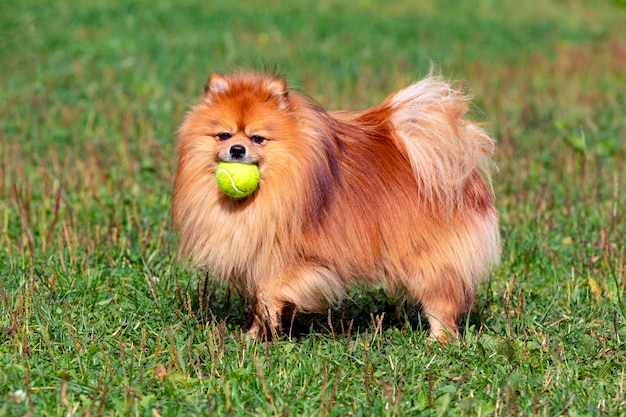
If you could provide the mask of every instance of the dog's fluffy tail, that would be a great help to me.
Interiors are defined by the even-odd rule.
[[[447,210],[456,210],[463,205],[464,188],[470,176],[480,173],[487,185],[491,189],[491,174],[495,167],[491,157],[494,151],[494,142],[477,123],[465,118],[470,100],[439,77],[432,75],[395,93],[388,98],[392,113],[390,118],[397,136],[402,141],[399,145],[405,147],[417,179],[424,201],[436,201]]]

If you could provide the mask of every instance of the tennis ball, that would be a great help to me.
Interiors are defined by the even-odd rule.
[[[237,162],[227,162],[223,161],[217,164],[216,174],[216,178],[218,186],[223,193],[235,199],[239,199],[248,196],[256,190],[260,179],[260,174],[257,165]]]

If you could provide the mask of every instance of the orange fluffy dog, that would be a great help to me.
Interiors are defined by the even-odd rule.
[[[464,118],[468,101],[440,78],[431,76],[389,96],[380,104],[360,112],[328,112],[306,97],[288,88],[281,77],[244,73],[210,76],[201,101],[189,111],[179,129],[177,170],[173,191],[173,220],[180,233],[181,251],[246,297],[256,314],[249,334],[257,336],[280,327],[282,310],[289,305],[299,311],[317,311],[343,298],[351,282],[382,283],[390,291],[401,291],[421,305],[429,321],[432,336],[441,340],[457,334],[457,320],[468,311],[480,280],[499,257],[498,217],[491,197],[490,180],[494,142],[477,124]],[[224,195],[216,185],[215,170],[219,161],[236,161],[258,165],[260,172],[260,185],[249,197],[236,200]]]

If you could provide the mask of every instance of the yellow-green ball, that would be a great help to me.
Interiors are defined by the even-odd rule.
[[[260,178],[260,173],[257,165],[237,162],[228,162],[222,161],[217,165],[216,174],[216,178],[218,186],[222,192],[232,198],[237,199],[243,198],[253,193],[258,186]]]

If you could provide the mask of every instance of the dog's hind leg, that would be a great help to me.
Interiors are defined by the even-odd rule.
[[[444,343],[458,336],[457,321],[468,311],[474,296],[474,288],[467,288],[463,280],[459,278],[454,270],[449,268],[444,268],[436,272],[432,269],[429,274],[423,271],[412,280],[405,284],[409,296],[413,298],[416,302],[420,303],[429,323],[431,337]]]
[[[468,311],[467,302],[448,297],[445,293],[438,296],[432,297],[422,302],[423,310],[427,317],[430,328],[430,337],[443,343],[456,338],[458,335],[457,320]]]

